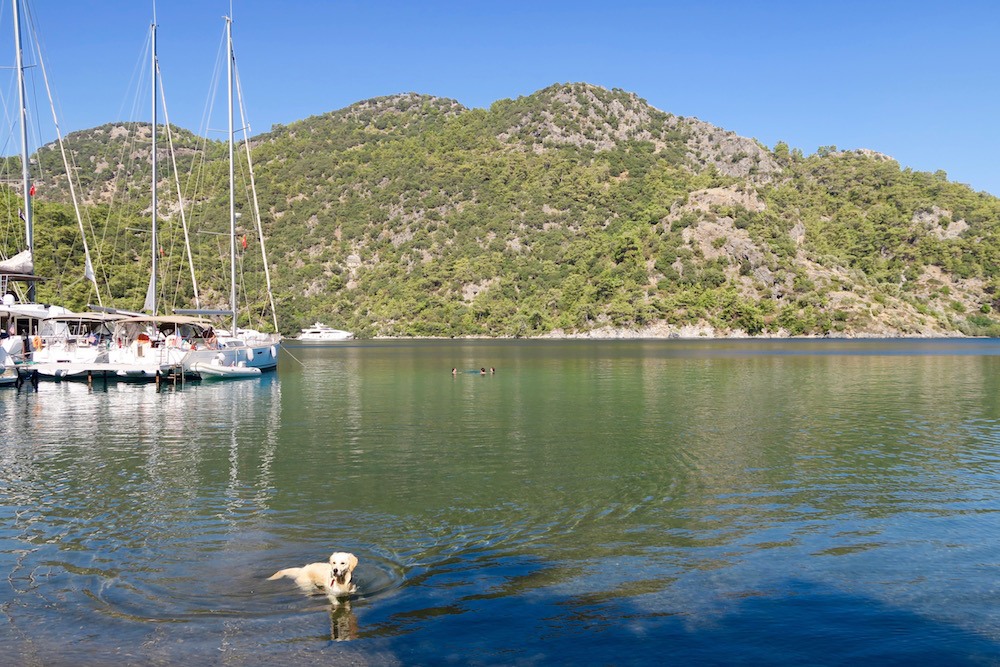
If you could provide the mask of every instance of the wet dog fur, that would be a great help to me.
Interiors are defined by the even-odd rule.
[[[358,563],[357,557],[351,553],[343,552],[334,552],[327,562],[318,562],[299,567],[288,568],[280,570],[268,578],[268,580],[277,580],[285,577],[293,579],[302,591],[308,594],[324,594],[333,599],[348,596],[356,592],[357,588],[352,579],[352,574]]]

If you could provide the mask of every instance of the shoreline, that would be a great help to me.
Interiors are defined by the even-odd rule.
[[[943,332],[913,334],[898,332],[872,332],[836,333],[817,335],[790,335],[782,332],[760,335],[750,335],[740,331],[722,334],[716,333],[698,333],[690,336],[687,332],[676,332],[668,334],[648,333],[644,331],[628,330],[608,332],[598,330],[584,333],[573,333],[555,332],[534,336],[487,336],[481,335],[459,336],[376,336],[368,339],[355,337],[354,341],[373,340],[381,341],[404,340],[539,340],[582,340],[605,341],[623,340],[676,341],[791,340],[896,340],[991,339],[987,336],[969,336],[960,332]],[[288,339],[293,342],[299,342],[294,339]]]
[[[707,324],[678,326],[662,324],[653,324],[638,329],[628,328],[602,327],[585,332],[569,333],[559,329],[543,334],[527,336],[497,336],[479,335],[457,336],[374,336],[368,340],[587,340],[809,340],[920,339],[956,339],[991,338],[987,336],[970,336],[958,331],[947,331],[931,330],[912,333],[888,328],[860,331],[828,332],[823,334],[793,335],[783,329],[773,332],[751,335],[740,329],[721,331]]]

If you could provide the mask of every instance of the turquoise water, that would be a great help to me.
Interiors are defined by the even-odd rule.
[[[0,567],[2,571],[0,654],[15,665],[192,664],[258,665],[421,664],[1000,664],[1000,479],[1000,341],[571,341],[371,342],[286,348],[279,372],[262,378],[155,390],[153,386],[52,383],[33,391],[0,390]],[[344,606],[305,596],[288,580],[266,581],[275,570],[324,559],[335,549],[357,554],[359,594]]]

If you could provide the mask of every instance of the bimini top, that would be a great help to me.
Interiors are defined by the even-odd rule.
[[[211,322],[202,318],[182,315],[173,315],[151,316],[134,316],[116,320],[119,324],[137,323],[170,324],[179,325],[188,324],[206,326],[211,326]]]
[[[110,323],[126,318],[123,315],[110,313],[90,312],[79,313],[67,312],[66,313],[55,315],[45,318],[46,321],[62,321],[85,322],[91,322],[100,323],[105,322]]]

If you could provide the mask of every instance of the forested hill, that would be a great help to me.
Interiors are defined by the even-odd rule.
[[[410,94],[367,100],[344,109],[275,128],[250,142],[283,333],[319,320],[369,336],[675,335],[982,335],[1000,332],[998,283],[1000,200],[947,180],[945,173],[917,173],[874,151],[825,148],[810,156],[781,143],[772,149],[701,121],[660,112],[632,93],[567,83],[483,109],[467,109],[453,100]],[[113,208],[114,187],[95,173],[126,172],[136,226],[142,226],[142,192],[148,198],[148,142],[141,151],[141,129],[107,126],[68,137],[90,212]],[[146,285],[141,235],[134,235],[132,254],[99,253],[109,301],[137,309]],[[190,206],[222,214],[225,204],[225,150],[177,129],[183,165],[204,157],[206,190]],[[226,272],[201,270],[210,307],[227,304]],[[42,288],[86,301],[85,287],[58,279]],[[65,179],[46,175],[39,199],[56,200],[65,192]],[[126,170],[114,135],[132,140],[135,165]],[[58,265],[46,266],[41,245],[38,271],[66,272],[72,263],[64,250]],[[216,242],[196,239],[198,256],[225,255]],[[68,225],[63,203],[39,211]],[[177,223],[176,203],[160,207],[169,224]],[[95,224],[94,244],[108,243]]]

